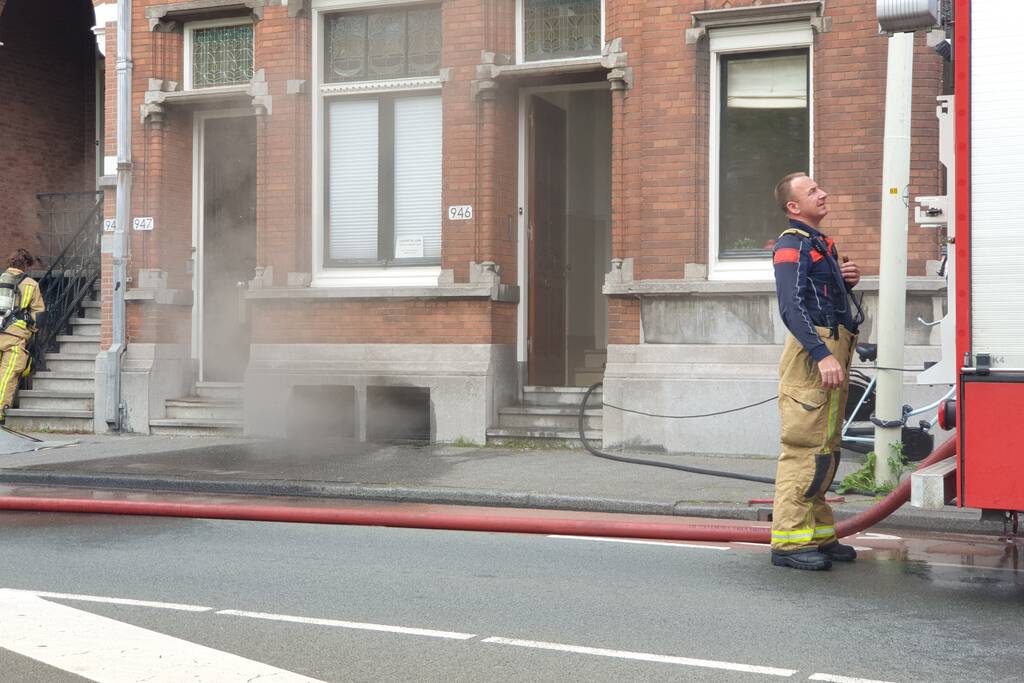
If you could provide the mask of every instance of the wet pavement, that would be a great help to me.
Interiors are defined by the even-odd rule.
[[[419,444],[371,444],[339,439],[299,442],[234,438],[109,436],[82,435],[74,445],[29,453],[0,456],[0,482],[9,485],[75,487],[79,489],[159,491],[183,493],[360,500],[729,518],[747,520],[765,519],[773,486],[598,459],[579,448],[531,449],[435,446]],[[1000,533],[1000,524],[981,522],[977,511],[948,508],[942,511],[921,511],[906,505],[885,523],[890,526],[970,533]],[[728,456],[709,454],[630,454],[671,463],[771,477],[776,466],[773,458]],[[874,504],[873,498],[848,494],[833,497],[838,519],[844,519]],[[842,462],[840,476],[859,467],[860,462]]]
[[[861,553],[857,563],[836,565],[831,572],[802,572],[770,566],[765,546],[736,543],[673,542],[538,534],[505,534],[298,524],[259,524],[222,520],[0,512],[6,544],[0,587],[37,593],[40,628],[59,629],[51,615],[100,616],[326,680],[750,681],[776,679],[872,683],[904,681],[1019,681],[1019,630],[1022,601],[1021,542],[988,536],[874,531],[850,537]],[[248,497],[78,491],[92,498],[247,504]],[[608,514],[502,509],[485,514],[601,520]],[[53,669],[13,665],[0,648],[0,667],[27,680],[56,680]],[[359,501],[343,504],[364,509],[399,508],[453,513],[435,506]],[[332,506],[340,501],[275,498],[270,503],[281,506]],[[404,628],[466,634],[463,641],[400,633]],[[52,490],[47,495],[74,496],[75,492]],[[686,521],[659,518],[664,525]]]

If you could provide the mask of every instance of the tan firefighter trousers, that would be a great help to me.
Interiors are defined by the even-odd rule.
[[[816,548],[836,541],[833,512],[825,500],[826,493],[834,478],[839,460],[840,436],[849,386],[849,368],[857,337],[840,325],[836,337],[824,326],[815,329],[844,370],[845,379],[841,388],[829,390],[823,388],[817,363],[791,333],[787,335],[780,363],[780,406],[782,451],[778,461],[773,511],[772,548],[779,551],[794,551]]]
[[[4,414],[11,405],[21,377],[28,364],[27,339],[7,333],[0,333],[0,414]]]

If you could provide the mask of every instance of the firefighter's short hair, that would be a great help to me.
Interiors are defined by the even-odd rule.
[[[10,254],[7,261],[7,267],[12,268],[16,268],[20,270],[26,270],[31,267],[37,262],[34,256],[24,248],[19,248]]]
[[[774,191],[774,196],[776,203],[784,214],[788,214],[787,205],[792,199],[791,185],[793,180],[802,177],[809,177],[806,172],[801,171],[788,174],[779,180]]]

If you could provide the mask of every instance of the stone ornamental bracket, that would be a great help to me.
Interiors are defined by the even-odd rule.
[[[288,0],[287,5],[289,17],[294,18],[300,16],[310,16],[310,0]]]
[[[190,0],[186,2],[170,3],[146,7],[145,14],[150,30],[156,32],[180,32],[185,21],[209,19],[248,14],[255,22],[263,19],[265,5],[280,4],[280,0],[211,0]],[[298,6],[306,3],[296,0]],[[291,16],[291,7],[288,12]]]
[[[831,32],[832,18],[824,16],[825,0],[799,0],[794,2],[712,10],[695,11],[691,13],[693,27],[686,30],[685,39],[686,44],[692,45],[697,43],[706,36],[709,29],[745,25],[774,23],[805,20],[818,33]]]
[[[157,79],[149,79],[149,83],[140,112],[141,123],[163,124],[167,107],[174,106],[205,108],[220,106],[251,107],[254,116],[268,116],[272,114],[272,99],[265,77],[265,70],[259,69],[248,85],[212,87],[189,91],[182,90],[180,82]]]
[[[551,76],[605,70],[612,90],[624,90],[632,87],[633,73],[632,67],[628,66],[627,53],[622,50],[623,40],[617,37],[604,46],[601,55],[585,58],[540,61],[515,64],[509,55],[485,51],[481,53],[481,62],[477,65],[475,77],[472,83],[473,97],[487,100],[495,98],[501,81],[519,78]]]

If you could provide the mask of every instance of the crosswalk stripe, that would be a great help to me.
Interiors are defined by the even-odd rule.
[[[229,683],[257,680],[273,683],[321,683],[314,679],[235,655],[49,601],[25,591],[0,589],[0,647],[99,683],[128,683],[144,680],[148,683],[177,683],[184,680]]]

